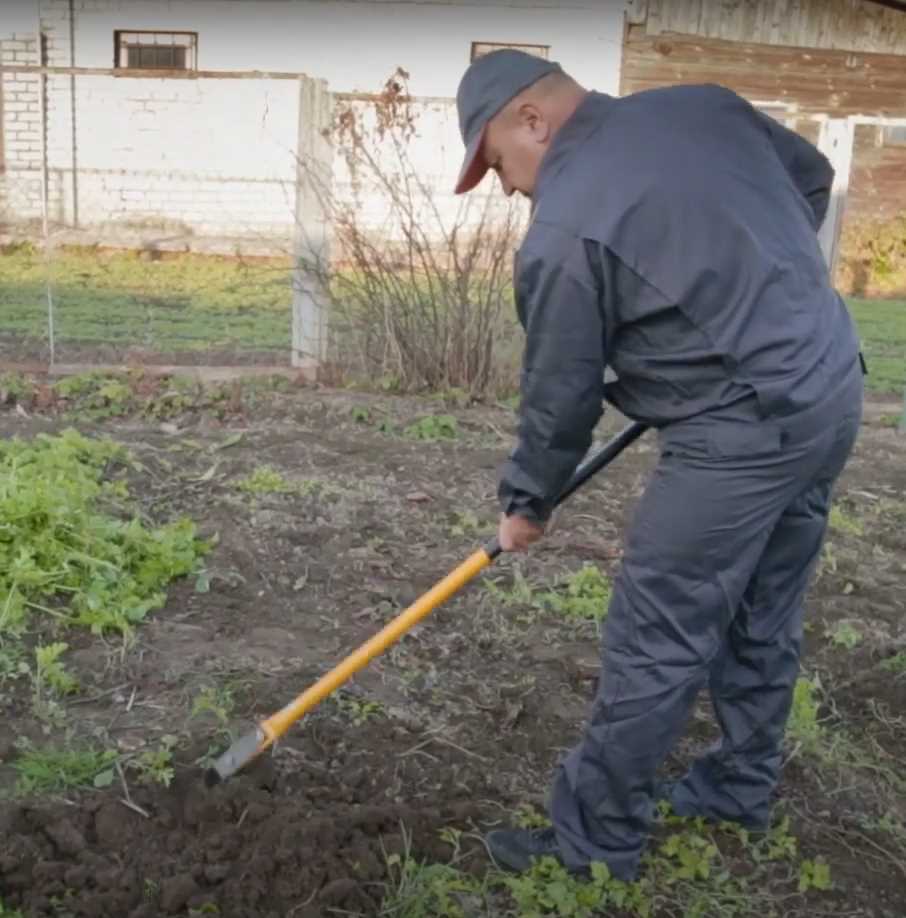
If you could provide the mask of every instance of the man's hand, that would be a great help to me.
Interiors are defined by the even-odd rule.
[[[533,543],[539,540],[544,533],[544,527],[522,516],[516,515],[501,515],[498,533],[498,541],[503,552],[523,552]]]

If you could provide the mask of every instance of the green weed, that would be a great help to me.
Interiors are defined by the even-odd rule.
[[[144,751],[128,763],[130,768],[136,772],[140,781],[144,783],[160,783],[168,788],[175,775],[172,763],[172,752],[178,741],[178,737],[171,735],[166,735],[161,738],[159,746],[155,749]]]
[[[828,890],[832,887],[830,869],[826,862],[820,859],[814,860],[805,860],[801,863],[800,868],[798,889],[801,894],[811,889],[822,890]]]
[[[9,372],[0,374],[0,405],[7,403],[20,403],[29,397],[33,391],[34,387],[31,381],[22,374]]]
[[[485,885],[448,864],[429,864],[416,860],[411,853],[411,836],[403,829],[403,854],[389,854],[385,858],[390,876],[389,888],[382,901],[380,913],[381,918],[465,918],[478,913],[475,908],[485,901]],[[459,833],[449,831],[441,836],[454,846],[454,858],[459,852]]]
[[[831,529],[841,533],[858,536],[863,535],[864,529],[862,522],[849,514],[837,505],[834,505],[831,509],[829,517],[829,525]]]
[[[334,695],[334,701],[341,714],[355,726],[361,726],[367,722],[384,714],[384,709],[382,703],[357,697],[346,692],[340,691]]]
[[[538,607],[533,588],[522,572],[521,567],[515,566],[513,570],[513,584],[508,588],[501,587],[494,579],[487,579],[484,585],[487,592],[503,605],[510,607]]]
[[[605,863],[591,864],[589,879],[585,880],[572,875],[553,858],[546,857],[537,861],[529,871],[517,876],[507,876],[502,880],[517,907],[520,918],[541,918],[551,915],[561,918],[591,918],[609,908],[624,909],[631,914],[646,918],[653,913],[646,883],[629,884],[612,878]]]
[[[450,529],[450,534],[454,536],[472,536],[478,533],[482,528],[480,519],[472,511],[464,511],[453,513],[453,522]]]
[[[431,415],[424,417],[404,428],[404,436],[410,439],[433,442],[434,441],[456,439],[459,433],[458,422],[454,416],[447,414],[443,415]]]
[[[805,752],[814,754],[818,753],[824,731],[818,720],[819,702],[815,696],[819,688],[818,682],[801,677],[796,682],[791,710],[787,726],[787,734],[789,738],[800,744]]]
[[[548,611],[568,620],[601,622],[606,616],[611,595],[611,585],[609,579],[592,565],[585,565],[579,570],[560,578],[551,590],[539,591],[532,587],[517,566],[514,570],[513,583],[509,589],[503,588],[492,580],[486,581],[485,587],[494,598],[508,606],[527,607],[537,613]]]
[[[668,816],[665,822],[670,831],[643,856],[639,879],[629,883],[615,879],[604,864],[593,864],[585,877],[570,874],[554,858],[539,859],[528,872],[499,879],[514,900],[519,918],[589,918],[614,912],[644,918],[658,914],[673,914],[699,918],[738,918],[763,911],[767,914],[784,899],[829,887],[829,871],[820,860],[796,862],[798,845],[786,819],[756,838],[737,825],[708,826],[702,821]],[[792,872],[783,864],[795,864]]]
[[[78,681],[68,673],[59,658],[69,648],[66,643],[58,642],[47,646],[40,646],[35,649],[36,666],[32,674],[33,686],[33,711],[40,720],[60,725],[65,721],[65,715],[57,700],[78,690]]]
[[[382,901],[381,915],[396,918],[465,918],[469,914],[463,906],[463,899],[480,896],[480,885],[473,879],[452,867],[444,864],[424,864],[410,857],[402,857],[393,853],[386,860],[391,873],[393,889]]]
[[[837,573],[838,567],[838,559],[835,544],[830,541],[825,541],[822,547],[817,567],[816,576],[816,580],[819,580],[827,574],[833,574]]]
[[[24,918],[23,913],[19,910],[5,905],[1,898],[0,901],[0,918]]]
[[[165,604],[165,589],[172,579],[192,572],[209,546],[197,537],[194,523],[184,518],[157,528],[148,528],[131,508],[127,485],[109,474],[128,463],[126,450],[109,440],[92,440],[70,429],[57,436],[39,435],[31,443],[16,439],[0,442],[0,634],[20,635],[36,611],[64,625],[80,625],[98,634],[112,631],[128,637],[150,611]]]
[[[66,671],[59,658],[69,648],[67,643],[58,642],[47,646],[40,646],[35,649],[36,666],[34,678],[36,694],[40,696],[47,689],[56,696],[64,696],[78,690],[78,681]]]
[[[901,651],[896,654],[887,658],[880,663],[880,667],[884,670],[899,675],[906,674],[906,651]]]
[[[240,479],[235,483],[237,488],[247,494],[257,496],[272,494],[294,494],[304,497],[316,495],[327,496],[339,493],[337,488],[326,482],[312,478],[292,481],[279,471],[269,465],[258,466],[248,475]]]
[[[520,804],[513,815],[512,821],[514,825],[526,829],[530,829],[543,828],[552,825],[550,819],[545,815],[529,804]]]
[[[863,639],[863,634],[849,622],[840,622],[834,628],[828,627],[825,631],[825,636],[830,639],[834,645],[843,647],[849,650],[853,649],[861,643]]]
[[[117,759],[116,751],[91,748],[67,748],[51,747],[39,749],[25,743],[23,750],[12,766],[19,774],[15,790],[21,795],[28,796],[59,792],[74,788],[97,786],[97,782]]]
[[[258,466],[248,475],[238,480],[235,485],[245,493],[256,495],[286,493],[295,490],[295,486],[278,471],[269,466]]]
[[[553,612],[568,619],[590,620],[599,622],[606,617],[612,591],[610,580],[596,566],[586,565],[579,570],[569,575],[560,582],[559,589],[541,595],[538,600]]]
[[[0,688],[7,682],[31,675],[31,670],[26,659],[26,650],[20,641],[4,641],[0,632]]]
[[[235,701],[232,689],[226,685],[212,685],[204,687],[194,699],[191,710],[191,717],[195,718],[211,713],[222,730],[227,728],[235,708]]]

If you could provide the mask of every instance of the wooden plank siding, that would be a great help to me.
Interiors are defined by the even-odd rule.
[[[857,125],[855,129],[854,157],[847,202],[847,213],[857,218],[866,217],[875,220],[888,220],[906,212],[906,145],[884,144],[879,143],[880,128],[872,125]]]
[[[775,115],[815,143],[822,118],[855,116],[906,118],[906,12],[864,0],[631,0],[627,15],[620,89],[622,94],[673,84],[711,82],[731,88],[753,102],[786,104],[790,110]],[[844,225],[889,219],[906,213],[906,145],[880,142],[882,129],[873,125],[857,125]]]
[[[753,43],[844,50],[890,53],[906,53],[906,16],[901,12],[867,0],[631,0],[630,22],[645,23],[647,34],[678,33],[732,41],[745,40]]]
[[[838,117],[861,114],[906,117],[906,55],[811,49],[673,34],[647,35],[640,27],[630,27],[625,41],[621,82],[621,94],[659,86],[692,82],[714,82],[728,87],[751,99],[792,103],[803,114],[826,114]]]

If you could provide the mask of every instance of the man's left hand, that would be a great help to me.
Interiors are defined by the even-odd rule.
[[[501,515],[498,533],[498,541],[503,552],[525,552],[529,546],[540,539],[544,533],[544,527],[539,524],[519,515]]]

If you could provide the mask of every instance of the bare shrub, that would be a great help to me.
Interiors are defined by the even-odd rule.
[[[857,296],[906,296],[906,211],[893,218],[885,220],[859,220],[845,224],[841,237],[841,257],[836,280],[841,289],[846,293]]]
[[[311,257],[305,267],[326,294],[330,309],[329,360],[350,375],[403,391],[461,389],[475,396],[513,390],[518,377],[519,336],[512,304],[512,257],[522,231],[522,206],[497,195],[467,195],[457,199],[433,182],[427,169],[415,163],[414,145],[418,138],[418,108],[408,92],[405,71],[397,70],[378,96],[336,107],[327,135],[335,151],[342,182],[333,173],[329,186],[310,169],[307,176],[317,187],[330,238],[330,257]]]

